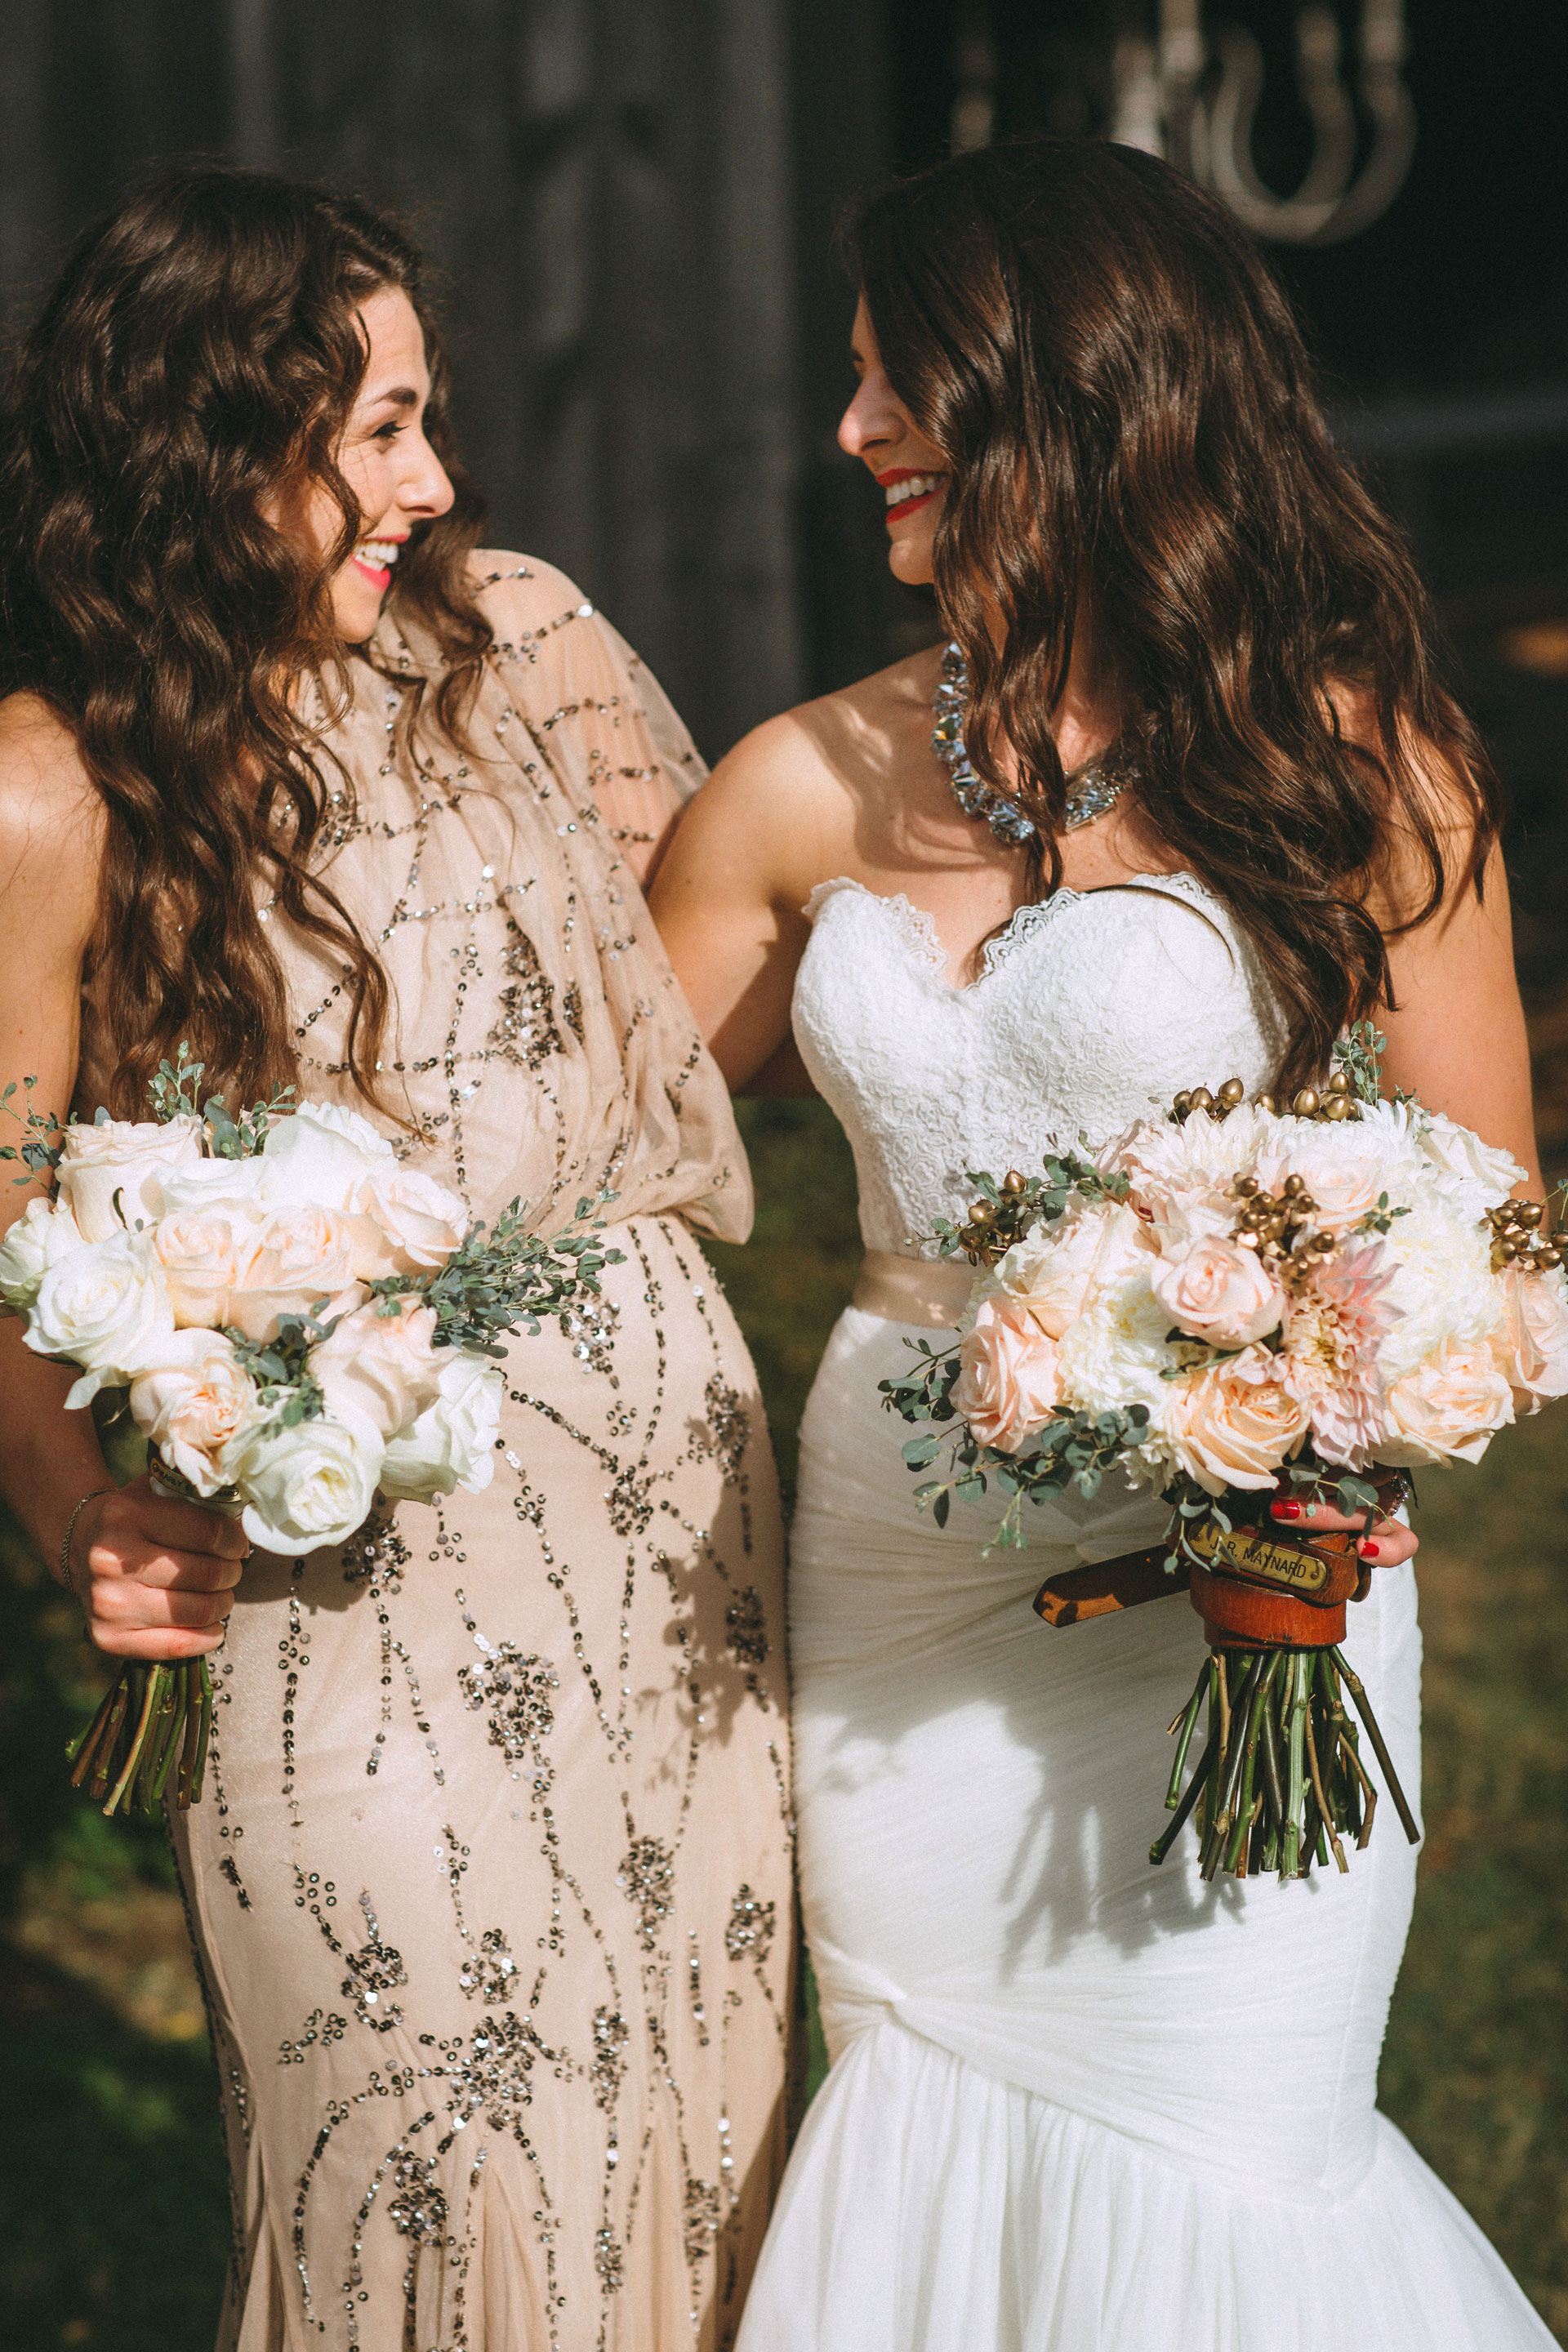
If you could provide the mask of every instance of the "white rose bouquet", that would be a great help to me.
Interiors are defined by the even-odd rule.
[[[1376,1799],[1343,1696],[1350,1691],[1411,1842],[1418,1834],[1361,1684],[1342,1655],[1347,1601],[1364,1597],[1370,1579],[1352,1535],[1296,1533],[1262,1517],[1282,1483],[1352,1514],[1394,1507],[1390,1473],[1483,1454],[1498,1429],[1568,1391],[1568,1278],[1539,1204],[1510,1198],[1524,1173],[1511,1158],[1410,1098],[1380,1098],[1377,1034],[1363,1023],[1342,1045],[1324,1094],[1304,1089],[1284,1113],[1267,1096],[1247,1106],[1240,1080],[1178,1095],[1169,1117],[1140,1121],[1089,1159],[1052,1151],[1041,1177],[971,1175],[978,1194],[962,1228],[942,1223],[931,1239],[977,1268],[961,1341],[941,1351],[922,1342],[910,1375],[880,1383],[889,1408],[929,1428],[903,1447],[917,1472],[948,1454],[950,1473],[916,1489],[937,1520],[994,1485],[1007,1498],[997,1541],[1020,1544],[1023,1500],[1097,1488],[1109,1470],[1157,1489],[1173,1507],[1167,1540],[1148,1552],[1052,1580],[1036,1607],[1058,1624],[1185,1586],[1205,1623],[1211,1653],[1183,1716],[1165,1804],[1174,1817],[1150,1853],[1159,1864],[1196,1805],[1204,1875],[1271,1869],[1293,1877],[1368,1839]],[[1206,1707],[1206,1743],[1184,1791],[1186,1758]]]
[[[184,1051],[153,1080],[151,1120],[61,1124],[27,1105],[24,1140],[0,1153],[54,1181],[52,1200],[34,1199],[0,1244],[0,1310],[25,1317],[27,1347],[79,1370],[67,1404],[86,1408],[101,1389],[120,1391],[166,1489],[238,1515],[254,1544],[290,1556],[346,1539],[365,1520],[376,1496],[419,1502],[489,1485],[504,1387],[501,1337],[570,1309],[621,1254],[602,1247],[591,1202],[579,1202],[575,1224],[545,1241],[528,1231],[516,1201],[486,1230],[453,1192],[400,1162],[390,1142],[355,1111],[280,1096],[234,1118],[217,1097],[198,1103],[203,1070]],[[199,1799],[212,1707],[206,1661],[128,1665],[69,1752],[74,1782],[116,1808],[154,1809],[169,1787],[181,1808]]]

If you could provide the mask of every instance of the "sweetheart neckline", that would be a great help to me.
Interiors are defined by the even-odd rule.
[[[1129,876],[1124,881],[1081,891],[1064,885],[1044,900],[1027,901],[1016,908],[1004,928],[986,940],[981,969],[973,981],[956,983],[947,976],[950,958],[938,934],[933,915],[914,904],[905,892],[881,893],[850,876],[831,877],[814,887],[802,910],[812,921],[828,896],[846,888],[891,911],[906,944],[914,950],[915,959],[945,993],[955,999],[968,999],[993,979],[1027,939],[1047,928],[1059,908],[1124,891],[1141,891],[1193,906],[1190,892],[1216,908],[1222,904],[1195,874],[1185,868]],[[1174,884],[1186,887],[1161,887]]]

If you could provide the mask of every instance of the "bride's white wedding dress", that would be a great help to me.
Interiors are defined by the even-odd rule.
[[[900,1447],[909,1430],[882,1409],[877,1388],[956,1307],[952,1267],[920,1269],[908,1240],[963,1204],[964,1166],[1036,1166],[1047,1138],[1101,1139],[1188,1085],[1268,1081],[1279,1025],[1257,961],[1221,906],[1186,876],[1026,908],[995,944],[973,987],[952,988],[928,920],[847,880],[819,888],[794,1009],[801,1053],[855,1146],[868,1276],[832,1337],[805,1414],[790,1596],[799,1843],[805,1923],[833,2063],[793,2156],[742,2325],[741,2352],[1532,2352],[1553,2341],[1476,2226],[1373,2104],[1380,2042],[1411,1912],[1415,1861],[1389,1803],[1347,1876],[1200,1883],[1190,1829],[1161,1869],[1148,1864],[1172,1752],[1164,1727],[1188,1697],[1204,1652],[1200,1622],[1182,1595],[1064,1631],[1045,1628],[1029,1604],[1047,1571],[1155,1540],[1165,1514],[1123,1486],[1026,1513],[1029,1549],[983,1555],[994,1508],[957,1507],[944,1532],[917,1513]],[[1406,1790],[1419,1788],[1419,1641],[1412,1570],[1377,1571],[1345,1645],[1369,1688]]]

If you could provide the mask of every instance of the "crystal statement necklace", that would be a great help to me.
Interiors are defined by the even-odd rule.
[[[935,698],[931,748],[948,770],[955,798],[967,815],[987,822],[997,840],[1012,847],[1034,837],[1037,828],[1016,803],[985,782],[972,767],[964,746],[963,729],[968,706],[969,677],[962,650],[956,643],[949,643],[943,652]],[[1126,751],[1114,746],[1080,767],[1068,780],[1070,787],[1064,812],[1064,829],[1079,827],[1109,810],[1137,774],[1135,764]]]

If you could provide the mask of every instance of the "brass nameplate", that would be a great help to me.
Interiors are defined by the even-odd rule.
[[[1280,1543],[1255,1529],[1238,1528],[1227,1535],[1205,1520],[1188,1531],[1185,1541],[1209,1568],[1310,1598],[1324,1592],[1333,1574],[1335,1562],[1310,1549]]]

